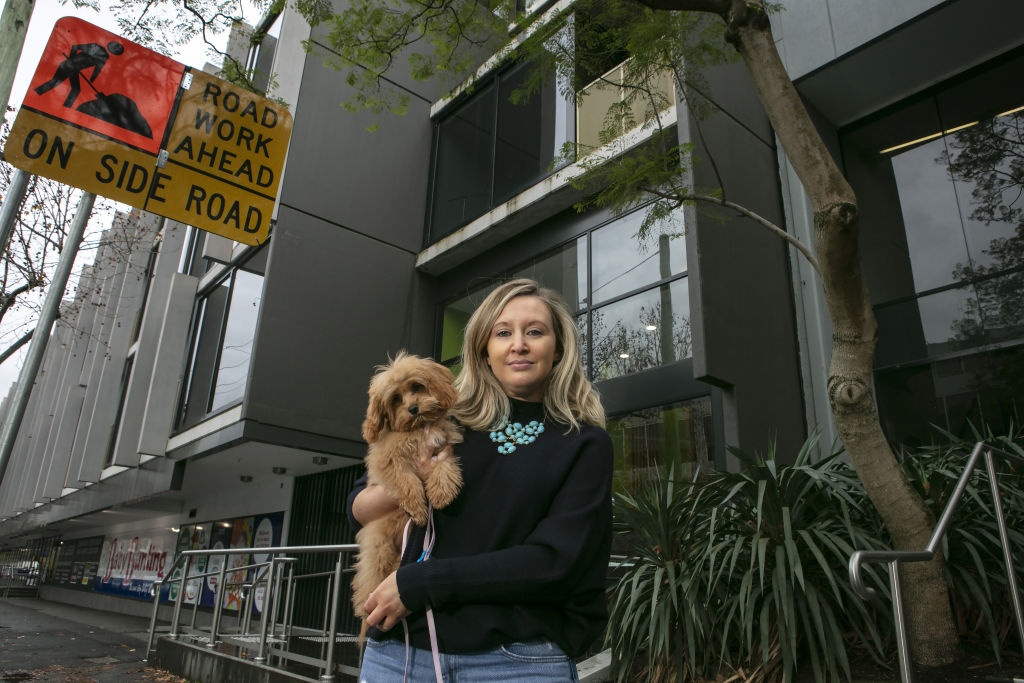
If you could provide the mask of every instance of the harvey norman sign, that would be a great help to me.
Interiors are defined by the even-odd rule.
[[[43,176],[248,244],[260,244],[266,239],[291,129],[291,114],[280,105],[210,75],[200,72],[77,18],[65,17],[57,21],[6,144],[5,159],[27,172]]]

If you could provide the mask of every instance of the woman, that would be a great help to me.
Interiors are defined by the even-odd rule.
[[[429,560],[419,563],[425,530],[413,529],[401,567],[372,593],[366,605],[370,629],[360,681],[372,682],[402,680],[407,655],[402,628],[393,628],[405,618],[412,646],[408,654],[409,681],[433,681],[435,677],[425,609],[432,608],[444,677],[465,681],[577,681],[574,662],[600,633],[607,618],[604,592],[611,537],[611,481],[613,453],[598,395],[583,373],[575,322],[559,295],[522,278],[502,285],[489,294],[467,323],[454,417],[463,425],[465,441],[456,447],[463,468],[464,488],[452,505],[434,512],[435,545]],[[350,497],[350,510],[356,522],[365,523],[396,505],[379,487],[357,488]]]

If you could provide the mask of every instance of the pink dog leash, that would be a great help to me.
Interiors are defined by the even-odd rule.
[[[436,683],[444,683],[440,663],[435,621],[432,608],[427,606],[426,612]],[[417,562],[423,562],[430,558],[435,542],[435,535],[433,515],[433,507],[428,505],[428,519],[424,537],[423,550]],[[408,626],[406,620],[402,618],[406,651],[406,660],[403,675],[403,683],[408,683],[409,660],[411,651]],[[409,520],[404,528],[401,556],[404,556],[411,528],[411,520]]]

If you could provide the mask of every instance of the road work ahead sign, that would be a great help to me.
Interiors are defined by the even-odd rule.
[[[266,239],[291,129],[291,115],[279,105],[210,75],[192,69],[105,30],[73,17],[65,17],[57,21],[6,144],[5,159],[27,172],[43,176],[248,244],[260,244]]]

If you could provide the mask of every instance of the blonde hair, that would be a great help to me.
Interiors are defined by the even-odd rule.
[[[462,369],[456,380],[459,398],[452,412],[459,421],[470,429],[485,430],[493,428],[508,418],[511,412],[511,402],[486,362],[486,348],[494,323],[510,300],[523,296],[533,296],[544,302],[551,313],[555,333],[557,358],[550,375],[543,402],[546,415],[577,430],[583,423],[604,427],[605,415],[598,393],[584,373],[576,323],[565,302],[557,292],[540,286],[535,280],[518,279],[503,284],[494,289],[475,310],[465,328],[462,355]]]

